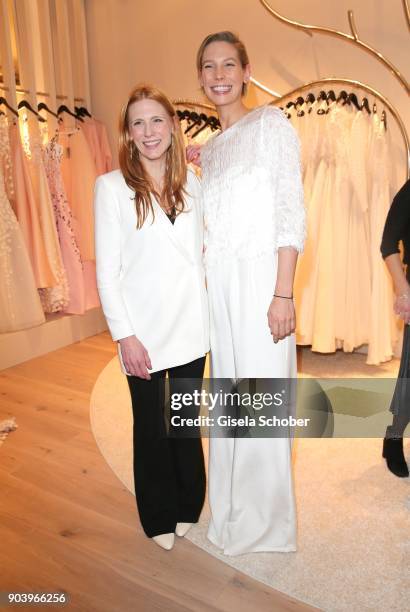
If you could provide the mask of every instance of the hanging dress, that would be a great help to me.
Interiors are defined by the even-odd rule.
[[[84,273],[81,257],[75,234],[74,221],[70,207],[65,194],[60,165],[62,154],[62,147],[54,137],[43,150],[43,160],[53,205],[63,262],[67,277],[69,289],[69,300],[63,310],[68,314],[83,314],[86,309],[86,293]]]
[[[83,265],[86,294],[85,298],[87,310],[100,305],[97,289],[96,277],[94,241],[94,214],[93,210],[94,192],[94,186],[97,174],[90,150],[83,132],[79,129],[69,132],[63,127],[58,136],[58,141],[61,145],[63,150],[61,166],[64,189],[74,220],[73,226]]]
[[[397,340],[398,330],[394,313],[394,292],[391,278],[386,265],[380,254],[380,248],[384,227],[391,201],[389,164],[391,164],[386,132],[384,125],[379,119],[377,113],[373,113],[371,120],[372,129],[369,145],[369,157],[372,161],[373,170],[370,188],[371,204],[369,211],[370,223],[370,250],[372,283],[371,287],[370,334],[367,359],[366,363],[370,365],[377,365],[392,358],[394,345]]]
[[[51,285],[38,289],[45,313],[61,312],[68,303],[68,283],[63,263],[56,225],[53,206],[42,157],[42,147],[37,125],[30,123],[31,119],[21,122],[21,130],[23,134],[22,140],[28,160],[30,175],[38,207],[42,234],[50,267],[54,276],[54,280]]]
[[[361,111],[355,111],[352,106],[351,112],[349,166],[349,173],[352,183],[352,193],[349,205],[349,211],[347,243],[346,290],[346,327],[342,346],[347,353],[362,345],[368,343],[370,330],[371,276],[369,239],[369,204],[367,190],[367,179],[363,164],[359,165],[358,158],[365,159],[367,147],[367,140],[363,129],[365,117]],[[357,113],[361,114],[357,118]]]
[[[318,261],[318,247],[321,230],[322,209],[324,204],[324,192],[328,190],[328,157],[326,140],[323,136],[326,121],[324,112],[327,108],[326,100],[316,105],[309,117],[311,123],[309,145],[310,156],[305,171],[305,183],[304,190],[306,199],[307,219],[307,237],[303,253],[298,260],[295,277],[295,284],[294,288],[297,328],[297,343],[301,345],[312,345],[314,340],[315,306],[317,291],[319,270]]]
[[[112,155],[107,132],[106,127],[103,122],[97,119],[93,118],[93,120],[96,126],[100,150],[100,158],[102,161],[102,165],[100,169],[102,173],[106,173],[112,171]]]
[[[334,237],[336,230],[334,223],[334,186],[333,181],[334,175],[331,170],[333,141],[330,130],[330,117],[337,104],[332,102],[319,117],[321,118],[320,130],[321,138],[321,160],[318,172],[320,179],[314,186],[312,197],[314,205],[319,213],[317,220],[319,224],[316,245],[315,261],[313,265],[317,268],[316,275],[316,284],[313,290],[313,311],[312,350],[325,353],[334,352],[336,348],[335,335],[335,302],[334,297],[335,285],[338,281],[334,272]]]
[[[101,149],[99,138],[97,123],[92,118],[84,117],[81,123],[79,120],[77,123],[77,128],[81,130],[85,137],[95,166],[97,176],[98,176],[107,172],[106,168],[104,152]]]
[[[29,164],[22,146],[19,131],[17,124],[12,124],[9,132],[14,189],[14,195],[9,198],[19,223],[28,251],[36,282],[37,288],[52,286],[55,280],[47,254],[41,227],[40,214],[31,180]]]
[[[5,183],[8,182],[8,191],[12,193],[10,153],[8,134],[8,127],[6,118],[0,117],[0,276],[1,280],[0,295],[0,333],[11,332],[36,326],[42,324],[45,320],[37,290],[34,276],[24,239],[17,220],[7,196]]]
[[[336,348],[343,348],[343,343],[348,325],[346,297],[348,249],[348,232],[352,194],[352,184],[350,176],[349,156],[351,152],[350,132],[352,117],[352,108],[348,105],[343,105],[339,102],[332,107],[332,112],[329,117],[329,128],[328,135],[332,141],[330,167],[332,191],[331,196],[333,204],[333,272],[335,280],[333,288],[334,295],[335,339]]]

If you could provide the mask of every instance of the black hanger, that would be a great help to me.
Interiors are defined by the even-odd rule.
[[[284,113],[286,115],[287,119],[290,119],[291,118],[291,114],[286,110],[287,109],[283,107],[279,107]]]
[[[207,117],[206,120],[202,126],[192,134],[192,138],[194,138],[202,131],[207,127],[210,126],[211,121],[212,117]]]
[[[371,114],[371,111],[369,105],[368,99],[366,97],[364,98],[363,98],[361,107],[362,111],[364,109],[369,113],[367,114]]]
[[[337,98],[337,103],[343,101],[343,106],[347,101],[348,95],[346,91],[345,90],[341,90],[343,91],[340,91],[339,95]]]
[[[18,109],[25,108],[37,116],[38,120],[41,122],[46,122],[46,119],[45,119],[39,115],[39,113],[35,110],[34,110],[30,104],[30,103],[25,100],[22,100],[18,105]]]
[[[306,97],[305,102],[311,104],[315,102],[315,97],[313,93],[311,92],[310,91]]]
[[[11,107],[7,101],[4,97],[0,97],[0,106],[3,105],[7,107],[16,117],[19,117],[18,111]]]
[[[334,90],[329,90],[327,96],[327,98],[328,104],[330,100],[334,102],[336,102],[336,98]]]
[[[292,106],[295,107],[296,107],[296,105],[293,101],[289,101],[286,105],[286,108],[290,109]]]
[[[387,129],[387,115],[385,110],[383,110],[381,116],[381,120],[384,125],[386,131]]]
[[[196,125],[199,123],[199,115],[195,111],[191,111],[188,117],[186,118],[189,124],[187,128],[186,128],[184,132],[185,134]]]
[[[83,107],[75,107],[75,111],[78,116],[80,117],[85,116],[91,118],[92,118],[92,115],[91,115],[86,107],[82,106]]]
[[[317,98],[318,101],[326,101],[327,104],[329,104],[326,92],[322,90],[319,94]],[[320,108],[318,108],[317,113],[318,115],[322,115],[326,114],[328,109]]]
[[[76,119],[77,119],[82,122],[83,122],[83,119],[77,115],[70,111],[66,105],[60,105],[60,106],[57,111],[58,116],[59,115],[63,113],[63,112],[68,114]]]
[[[297,106],[302,106],[304,103],[305,102],[302,96],[299,96],[296,101],[295,104]]]
[[[42,102],[38,104],[38,111],[44,110],[55,117],[58,118],[58,114],[49,109],[49,107],[43,102]]]
[[[376,114],[377,112],[377,106],[375,101],[373,104],[372,110],[373,114]]]
[[[361,110],[361,108],[358,101],[356,94],[352,93],[351,92],[348,96],[348,98],[354,105],[357,109],[357,110]]]
[[[178,109],[176,112],[180,122],[185,121],[183,120],[189,121],[191,111],[185,109],[184,111]]]
[[[220,121],[219,120],[216,116],[212,116],[211,118],[211,122],[210,123],[211,127],[214,131],[220,129],[221,127]]]
[[[186,134],[197,125],[200,125],[204,120],[206,123],[207,117],[203,112],[199,116],[196,112],[192,112],[191,118],[194,122],[188,127],[187,128],[184,133]]]

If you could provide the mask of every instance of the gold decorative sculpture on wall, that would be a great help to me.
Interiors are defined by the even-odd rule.
[[[381,93],[369,85],[353,79],[338,77],[327,77],[322,79],[303,84],[282,96],[255,79],[251,78],[252,83],[257,87],[275,99],[270,103],[276,105],[287,98],[307,89],[333,83],[354,86],[370,93],[388,109],[396,121],[403,139],[406,155],[407,178],[410,178],[410,140],[404,123],[399,113],[392,103]],[[354,19],[353,11],[348,10],[348,19],[352,34],[348,34],[334,29],[313,25],[304,24],[289,19],[280,14],[275,10],[264,0],[259,0],[266,9],[277,19],[282,22],[305,32],[311,36],[315,32],[332,36],[346,40],[364,50],[380,61],[398,79],[408,95],[410,92],[410,85],[398,69],[378,51],[360,39]],[[174,104],[206,109],[215,113],[215,108],[208,104],[191,100],[175,100]],[[409,0],[402,0],[405,16],[410,30],[410,15]]]
[[[360,39],[354,19],[354,14],[352,10],[348,10],[348,20],[352,34],[348,34],[331,28],[327,28],[320,26],[304,24],[289,19],[281,15],[276,11],[264,0],[260,0],[261,4],[277,19],[280,21],[305,32],[310,35],[314,32],[320,33],[343,39],[361,48],[373,56],[386,66],[390,70],[403,86],[408,94],[410,94],[410,85],[405,78],[394,64],[375,49]],[[410,18],[410,14],[408,5],[406,0],[403,0],[408,21]]]

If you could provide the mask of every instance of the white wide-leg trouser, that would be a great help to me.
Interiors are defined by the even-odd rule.
[[[296,523],[291,460],[291,440],[287,438],[211,438],[209,464],[209,498],[211,513],[208,538],[228,555],[236,555],[249,552],[266,551],[288,552],[296,550]],[[294,335],[274,344],[268,325],[267,314],[276,283],[277,257],[269,255],[253,260],[239,260],[225,262],[209,269],[207,275],[211,323],[211,377],[216,378],[290,378],[296,376],[296,348]]]

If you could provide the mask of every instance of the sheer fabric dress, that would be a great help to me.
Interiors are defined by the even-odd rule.
[[[0,118],[0,278],[2,279],[0,295],[0,332],[10,332],[35,326],[45,322],[44,314],[41,305],[32,268],[24,239],[18,223],[7,196],[5,185],[6,181],[8,185],[8,192],[13,192],[13,187],[11,181],[10,149],[8,135],[8,127],[4,118]]]

